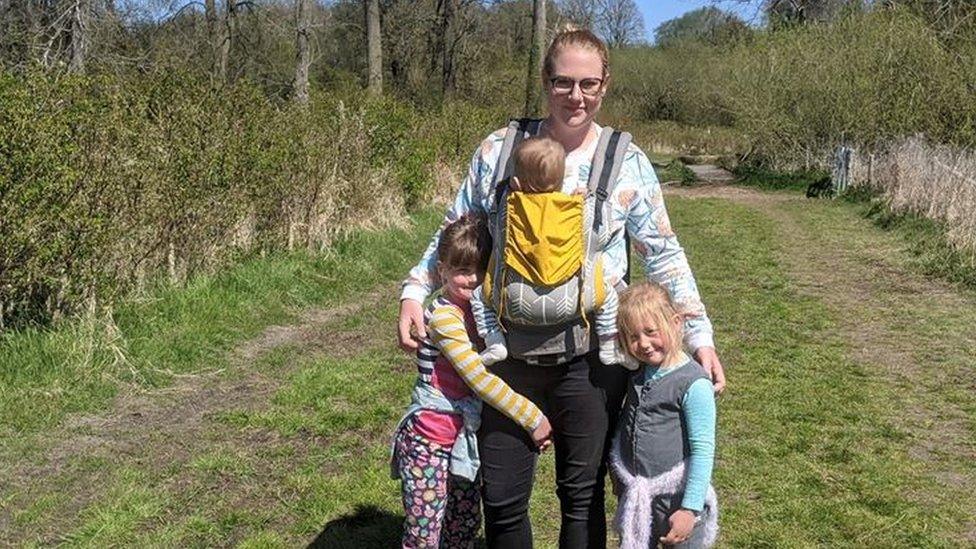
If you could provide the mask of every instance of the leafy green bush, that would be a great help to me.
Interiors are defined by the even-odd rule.
[[[206,79],[179,70],[143,75],[100,75],[81,77],[0,74],[0,273],[0,327],[38,323],[139,289],[163,276],[178,284],[194,273],[216,270],[246,254],[282,248],[324,249],[337,236],[357,227],[386,226],[402,222],[405,203],[419,203],[430,191],[433,165],[439,158],[454,163],[459,149],[470,151],[491,125],[477,107],[453,106],[438,115],[424,114],[397,100],[314,94],[309,106],[278,105],[257,87],[244,83],[215,90]]]

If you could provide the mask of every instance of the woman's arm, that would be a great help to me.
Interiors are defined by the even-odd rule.
[[[634,146],[625,158],[615,196],[625,215],[625,226],[632,239],[634,249],[643,260],[648,279],[656,282],[668,289],[675,304],[686,317],[685,326],[686,343],[693,352],[700,347],[714,347],[712,326],[700,297],[696,283],[685,254],[671,226],[660,184],[649,160],[641,150]]]
[[[476,211],[482,212],[487,211],[488,204],[484,198],[491,195],[490,188],[500,143],[504,138],[504,130],[499,130],[484,140],[473,156],[467,173],[452,204],[448,209],[440,228],[434,234],[420,261],[410,272],[407,278],[403,281],[398,326],[398,337],[400,346],[404,351],[411,352],[415,351],[426,334],[426,329],[423,322],[423,301],[441,285],[436,270],[437,258],[436,253],[441,233],[444,227],[458,219],[465,214]]]
[[[466,331],[462,314],[456,307],[444,306],[434,310],[428,325],[431,339],[475,394],[486,403],[495,408],[517,423],[531,434],[543,419],[543,415],[538,407],[526,398],[512,390],[502,379],[486,370],[480,356],[473,347]]]
[[[671,226],[660,184],[649,160],[639,148],[632,145],[625,158],[614,194],[614,220],[623,225],[632,238],[634,249],[643,259],[647,277],[668,289],[675,304],[685,316],[685,342],[695,357],[711,375],[716,393],[721,393],[726,385],[724,368],[715,350],[712,325],[708,317],[685,254]],[[609,244],[607,253],[617,258],[619,264],[626,266],[623,239],[619,238]]]

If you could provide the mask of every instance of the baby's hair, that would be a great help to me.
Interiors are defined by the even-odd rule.
[[[467,214],[445,227],[440,236],[437,250],[438,260],[449,269],[470,268],[482,272],[486,270],[491,250],[491,239],[484,215],[474,214]]]
[[[576,27],[575,25],[567,24],[558,32],[549,46],[544,59],[542,75],[544,85],[549,87],[549,81],[553,76],[553,68],[556,56],[565,48],[572,47],[589,50],[595,53],[600,57],[602,68],[602,77],[606,78],[609,73],[609,56],[608,49],[604,42],[589,30]]]
[[[555,192],[561,190],[565,169],[565,151],[562,145],[549,137],[532,137],[519,144],[514,151],[514,174],[518,179],[522,191],[532,193]]]
[[[671,361],[682,351],[683,331],[681,322],[673,322],[675,318],[681,318],[667,290],[659,284],[648,281],[641,281],[630,286],[620,293],[617,321],[620,345],[630,353],[628,335],[636,333],[641,322],[650,322],[663,334],[667,349],[666,361]]]

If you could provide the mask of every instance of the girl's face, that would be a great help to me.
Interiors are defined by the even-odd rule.
[[[483,277],[483,273],[476,269],[466,267],[456,268],[448,267],[439,262],[437,267],[439,275],[443,283],[444,291],[448,298],[456,302],[466,302],[470,301],[473,291],[481,284]]]
[[[631,329],[624,332],[628,351],[641,362],[656,366],[662,366],[672,352],[667,334],[652,320],[640,320],[634,324]],[[677,317],[672,320],[673,324],[672,329],[678,330],[680,321]]]
[[[565,47],[554,57],[550,82],[545,82],[549,112],[555,123],[571,128],[580,128],[590,124],[599,110],[607,88],[608,75],[603,75],[603,67],[600,55],[594,51],[577,47]]]

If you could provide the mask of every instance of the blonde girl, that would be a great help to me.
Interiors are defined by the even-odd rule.
[[[651,282],[640,282],[621,293],[618,317],[618,332],[623,348],[642,364],[631,378],[610,459],[612,473],[619,489],[619,499],[615,525],[621,537],[621,547],[627,549],[656,547],[659,542],[667,547],[698,548],[712,546],[717,534],[717,500],[710,482],[714,460],[716,407],[711,383],[705,370],[683,351],[682,344],[682,319],[665,288]]]

